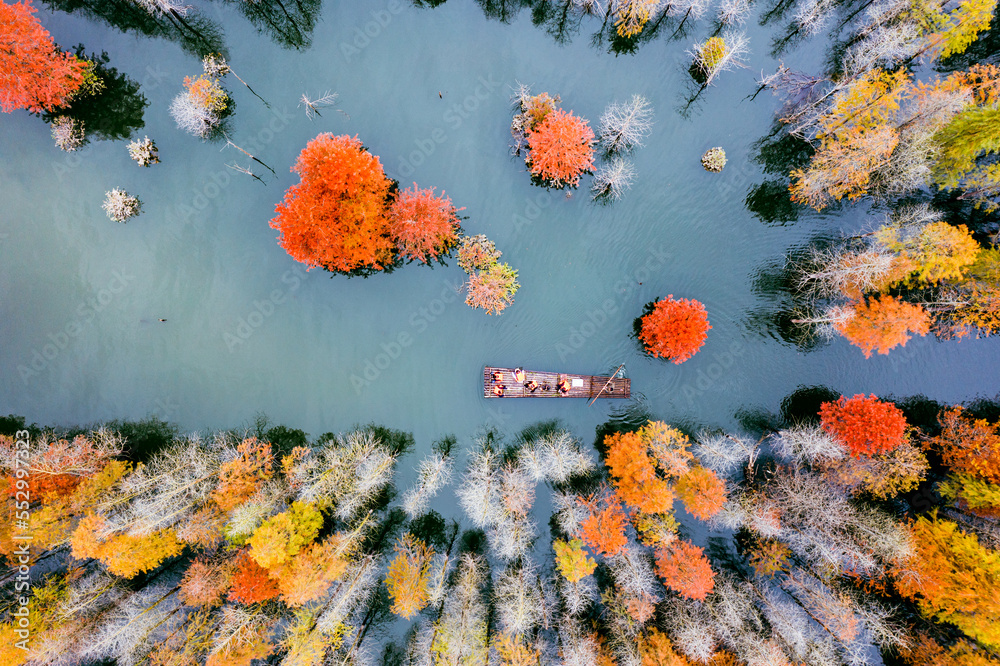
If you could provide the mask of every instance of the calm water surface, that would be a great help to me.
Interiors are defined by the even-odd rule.
[[[771,408],[799,385],[824,384],[844,393],[915,394],[950,402],[997,393],[998,341],[914,339],[904,350],[868,360],[841,339],[806,354],[751,325],[750,312],[766,302],[752,287],[757,272],[815,234],[859,227],[869,212],[862,204],[827,216],[804,212],[794,226],[766,226],[744,207],[747,189],[764,179],[751,145],[767,132],[777,104],[767,93],[750,102],[758,72],[773,70],[768,29],[750,24],[753,51],[747,68],[723,74],[685,115],[679,112],[689,85],[686,49],[712,32],[706,21],[680,40],[659,39],[619,57],[589,43],[598,22],[588,18],[571,44],[559,45],[523,11],[509,26],[486,18],[475,2],[454,0],[432,10],[368,0],[325,3],[308,50],[282,49],[228,5],[201,4],[201,13],[225,26],[231,65],[273,106],[269,110],[236,81],[226,83],[238,102],[230,136],[277,170],[265,186],[225,167],[244,156],[179,132],[166,111],[184,76],[201,73],[200,61],[169,41],[127,35],[74,14],[39,13],[59,43],[108,51],[113,65],[140,82],[149,101],[144,132],[157,141],[163,163],[143,170],[130,161],[124,143],[94,142],[71,158],[53,147],[48,126],[23,112],[0,117],[0,339],[0,413],[19,413],[38,423],[72,424],[156,414],[189,429],[228,427],[248,421],[258,412],[314,435],[372,421],[415,432],[421,451],[446,432],[466,439],[486,423],[511,433],[540,419],[557,418],[586,440],[609,413],[609,401],[484,401],[479,384],[484,363],[587,373],[607,372],[622,362],[653,415],[675,423],[735,428],[738,409]],[[516,304],[498,318],[469,309],[454,292],[464,275],[455,265],[430,269],[413,265],[365,281],[303,271],[277,244],[268,223],[282,192],[297,179],[288,169],[308,140],[321,132],[357,134],[401,183],[442,188],[464,210],[466,231],[490,236],[521,275]],[[638,179],[623,201],[611,207],[594,206],[583,188],[570,197],[531,186],[522,161],[508,156],[509,95],[517,80],[562,96],[563,106],[596,122],[608,102],[643,93],[656,108],[656,129],[635,156]],[[693,359],[679,366],[645,358],[630,335],[633,319],[648,301],[669,294],[704,301],[712,326],[707,343]],[[120,186],[142,198],[145,213],[126,225],[114,224],[101,211],[104,191]],[[316,97],[328,89],[340,93],[339,107],[310,122],[296,105],[303,92]],[[783,56],[786,63],[815,72],[823,59],[822,39]],[[723,145],[731,161],[720,176],[704,172],[697,161],[703,150]]]

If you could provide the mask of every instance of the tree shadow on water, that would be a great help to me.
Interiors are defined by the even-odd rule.
[[[312,35],[322,4],[322,0],[259,0],[252,2],[241,0],[228,0],[235,3],[242,14],[262,33],[268,34],[275,43],[285,48],[305,49],[311,46]]]
[[[211,53],[226,54],[222,28],[202,15],[182,16],[174,12],[154,16],[129,0],[45,0],[46,7],[68,13],[79,13],[93,19],[102,21],[126,33],[137,33],[152,37],[160,37],[176,42],[186,51],[196,55],[200,58]]]
[[[73,100],[69,107],[52,112],[43,113],[43,120],[48,123],[61,116],[68,116],[82,123],[88,141],[92,138],[100,140],[123,140],[131,138],[144,127],[144,111],[149,103],[141,93],[139,84],[113,67],[106,66],[110,59],[105,51],[100,54],[91,54],[88,59],[93,65],[93,71],[100,83],[99,92]],[[85,58],[84,45],[78,45],[75,50],[78,58]]]

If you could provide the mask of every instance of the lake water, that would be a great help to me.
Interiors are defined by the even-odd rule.
[[[130,161],[124,142],[94,142],[73,156],[55,149],[45,123],[22,112],[0,117],[0,339],[0,413],[18,413],[37,423],[66,425],[154,414],[192,430],[240,425],[259,412],[314,435],[372,421],[413,432],[422,451],[443,434],[454,433],[462,443],[486,424],[510,433],[538,420],[556,418],[587,442],[614,405],[609,401],[486,401],[481,396],[481,367],[489,364],[597,374],[625,363],[633,388],[654,416],[680,425],[736,428],[738,409],[771,409],[799,385],[827,385],[844,393],[925,394],[942,402],[997,395],[998,340],[939,342],[929,337],[868,361],[843,339],[806,353],[754,328],[750,314],[768,301],[754,290],[754,276],[813,235],[858,228],[869,213],[863,204],[825,215],[803,211],[795,225],[767,226],[745,208],[747,190],[764,179],[751,145],[767,132],[778,103],[766,92],[750,102],[757,76],[778,64],[768,54],[771,29],[749,23],[752,51],[747,68],[722,74],[685,114],[680,110],[690,85],[686,49],[712,32],[706,20],[678,41],[662,37],[618,57],[590,40],[600,21],[587,18],[572,41],[560,45],[523,10],[508,25],[488,18],[474,1],[453,0],[433,9],[380,0],[325,3],[307,49],[281,48],[230,5],[200,4],[201,15],[223,26],[233,69],[273,106],[269,109],[230,76],[226,84],[238,101],[230,136],[276,170],[262,173],[266,186],[225,166],[247,161],[240,153],[181,133],[167,112],[184,76],[200,74],[201,62],[172,41],[133,36],[76,14],[42,11],[38,15],[64,49],[82,41],[89,51],[107,50],[112,65],[141,83],[149,103],[144,130],[159,146],[162,163],[143,170]],[[464,275],[457,266],[429,268],[413,265],[368,280],[304,271],[277,244],[269,220],[286,187],[297,181],[289,168],[306,142],[321,132],[357,134],[401,183],[442,188],[463,211],[466,232],[487,234],[520,273],[516,303],[497,318],[468,308],[454,292]],[[564,107],[597,122],[607,103],[642,93],[656,108],[655,130],[635,156],[637,182],[620,203],[595,207],[584,188],[567,196],[532,186],[522,160],[508,155],[511,87],[518,81],[561,96]],[[644,304],[667,293],[704,302],[712,327],[703,350],[680,367],[645,357],[629,334]],[[104,191],[121,186],[142,199],[145,213],[123,226],[108,220],[101,208]],[[336,90],[339,108],[311,121],[296,104],[303,93],[316,96]],[[819,70],[825,42],[820,38],[783,56],[786,63],[810,71]],[[720,175],[706,173],[699,164],[700,154],[716,144],[725,148],[730,162]]]

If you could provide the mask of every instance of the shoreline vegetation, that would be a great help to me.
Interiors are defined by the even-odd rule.
[[[418,460],[412,435],[372,424],[314,438],[261,416],[242,429],[189,435],[158,418],[73,429],[40,428],[12,415],[0,420],[0,455],[11,516],[22,510],[31,524],[29,622],[20,624],[17,597],[6,585],[7,610],[0,624],[0,664],[40,664],[110,660],[120,664],[247,664],[262,659],[292,664],[662,664],[857,663],[859,653],[879,652],[885,664],[995,664],[1000,643],[1000,400],[948,406],[919,396],[892,402],[865,395],[841,396],[825,388],[802,388],[784,399],[779,412],[745,415],[743,432],[686,432],[654,419],[636,402],[598,427],[592,447],[550,421],[507,437],[489,429],[461,444],[447,435]],[[20,526],[11,521],[0,528],[0,543],[9,562],[18,563]],[[431,507],[452,493],[462,514],[442,516]],[[412,482],[395,486],[397,466],[404,460],[415,472]],[[535,508],[539,493],[547,495],[551,514]]]

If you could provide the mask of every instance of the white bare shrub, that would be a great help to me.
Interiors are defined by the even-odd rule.
[[[831,16],[837,5],[836,0],[806,0],[798,4],[792,17],[792,21],[795,31],[807,35],[814,35],[824,27]]]
[[[571,0],[574,7],[579,11],[585,14],[601,18],[605,17],[605,9],[600,0]]]
[[[317,628],[326,633],[332,633],[338,625],[352,625],[352,614],[367,609],[367,604],[377,589],[381,579],[381,564],[376,557],[369,555],[351,564],[345,573],[333,587],[332,592],[316,622]]]
[[[595,199],[619,200],[632,185],[635,175],[635,169],[631,162],[616,156],[608,163],[601,166],[595,174],[591,188],[592,196]]]
[[[771,438],[771,444],[774,451],[785,460],[811,464],[842,459],[847,455],[844,447],[833,439],[821,427],[813,425],[802,425],[792,427],[781,431]]]
[[[483,447],[471,454],[461,485],[456,492],[461,506],[476,527],[483,528],[496,524],[504,515],[499,468],[500,459],[498,454],[487,448]]]
[[[501,626],[505,632],[518,635],[526,634],[540,624],[547,623],[546,611],[547,607],[542,590],[542,585],[537,571],[531,563],[509,566],[496,579],[494,590],[494,606]]]
[[[730,476],[747,463],[752,464],[757,457],[758,449],[757,443],[753,440],[717,432],[703,432],[698,435],[692,451],[704,467],[712,470],[724,477]]]
[[[459,562],[454,583],[445,600],[442,612],[436,626],[436,634],[433,644],[439,660],[445,663],[467,666],[483,666],[487,663],[488,651],[486,643],[487,609],[482,588],[486,579],[486,567],[481,558],[470,554],[463,554]]]
[[[338,435],[295,464],[291,471],[290,479],[298,490],[297,499],[335,507],[335,516],[345,520],[350,518],[375,497],[391,482],[395,469],[396,456],[368,429],[350,432],[346,435]]]
[[[622,151],[628,151],[636,147],[642,147],[644,138],[651,132],[653,123],[653,110],[651,105],[645,97],[635,94],[626,102],[613,102],[603,113],[600,120],[599,139],[601,144],[608,153],[614,153]]]
[[[745,66],[744,59],[749,53],[749,40],[744,32],[730,31],[723,32],[719,37],[711,38],[705,42],[695,44],[688,53],[692,58],[695,66],[705,78],[704,86],[710,85],[720,73]]]
[[[584,521],[591,515],[590,509],[574,493],[558,491],[552,494],[552,501],[553,509],[557,523],[562,530],[570,535],[578,534]]]
[[[144,661],[153,648],[156,630],[162,630],[164,625],[180,605],[173,592],[164,583],[147,587],[130,594],[114,607],[113,611],[106,616],[92,638],[77,653],[79,657],[93,659],[109,659],[123,666],[133,666]]]
[[[723,0],[720,4],[717,11],[717,19],[721,25],[741,25],[746,22],[751,9],[750,0]]]
[[[430,604],[438,604],[443,600],[447,585],[448,575],[450,574],[453,560],[447,553],[436,553],[432,559],[428,576],[428,599]]]
[[[896,254],[879,244],[872,247],[853,248],[845,244],[826,248],[811,248],[804,261],[799,265],[793,266],[796,276],[796,289],[812,296],[831,299],[842,298],[845,293],[877,291],[883,288],[895,266]]]
[[[83,146],[86,141],[85,128],[84,122],[70,116],[64,115],[59,115],[52,122],[52,127],[51,131],[55,144],[59,149],[69,152],[74,151]]]
[[[582,451],[579,441],[568,432],[560,431],[539,438],[524,446],[519,453],[519,463],[535,482],[564,483],[574,475],[587,473],[595,467],[591,457]]]
[[[560,652],[563,666],[593,666],[598,663],[599,655],[599,647],[592,633],[584,630],[576,619],[563,618],[558,627],[558,636]]]
[[[667,603],[664,616],[668,633],[678,651],[693,661],[700,663],[707,663],[715,653],[718,642],[712,618],[708,613],[704,604],[699,604],[680,598],[672,598]]]
[[[596,600],[598,591],[594,576],[588,576],[574,583],[560,577],[559,584],[559,590],[564,602],[567,613],[572,616],[579,615],[587,611]]]
[[[120,223],[124,223],[141,213],[141,201],[136,197],[119,188],[106,192],[105,200],[102,206],[109,218]]]
[[[152,457],[147,464],[138,467],[123,479],[118,491],[103,503],[101,509],[107,516],[108,534],[119,532],[142,536],[184,521],[206,502],[215,488],[220,462],[220,452],[195,436],[174,443]]]
[[[298,106],[304,106],[307,117],[312,120],[314,116],[321,116],[320,109],[331,107],[335,105],[339,97],[339,95],[328,90],[322,95],[317,98],[312,99],[303,92]]]
[[[403,503],[404,510],[411,519],[423,513],[428,509],[431,499],[444,487],[450,483],[453,472],[453,461],[450,457],[435,453],[421,460],[417,471],[418,475],[417,483],[404,494]]]
[[[486,532],[490,550],[497,557],[506,561],[514,560],[527,554],[534,542],[537,532],[535,523],[526,517],[512,517],[504,519],[488,528]]]
[[[647,554],[635,545],[630,544],[625,547],[621,553],[610,558],[609,562],[613,579],[618,589],[634,597],[656,598],[659,585],[650,560]]]
[[[131,159],[137,162],[140,166],[147,167],[155,163],[159,163],[158,150],[154,142],[148,136],[144,136],[142,140],[131,141],[127,146]]]
[[[279,512],[285,505],[287,494],[286,490],[280,483],[272,482],[261,487],[253,496],[233,509],[224,530],[227,537],[237,539],[244,539],[249,537],[265,520]]]

